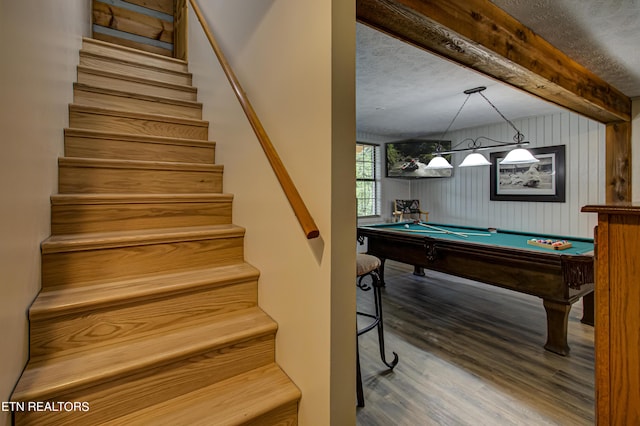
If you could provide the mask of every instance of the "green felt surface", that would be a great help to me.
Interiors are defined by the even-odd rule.
[[[385,230],[420,236],[427,236],[435,238],[506,247],[512,247],[517,249],[565,254],[579,255],[592,252],[594,248],[592,239],[519,232],[499,229],[494,233],[489,232],[487,228],[470,227],[432,223],[428,222],[427,225],[453,232],[460,233],[483,234],[481,235],[469,235],[465,237],[449,233],[440,233],[433,229],[414,223],[406,223],[410,226],[405,228],[405,223],[396,223],[361,226],[361,228],[367,228]],[[572,247],[562,250],[554,250],[527,244],[528,240],[533,238],[538,239],[565,240],[571,243]]]

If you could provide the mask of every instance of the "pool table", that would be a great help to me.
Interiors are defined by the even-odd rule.
[[[567,341],[568,316],[572,305],[582,297],[584,310],[582,322],[593,326],[594,245],[591,239],[543,235],[495,229],[424,223],[397,223],[359,226],[357,232],[358,240],[362,245],[367,238],[367,253],[378,257],[382,260],[381,275],[384,284],[384,261],[389,259],[412,265],[417,275],[423,275],[423,268],[438,271],[540,297],[543,301],[547,319],[547,339],[545,349],[564,356],[570,351]],[[567,240],[571,245],[568,249],[559,250],[531,245],[526,242],[531,239]]]

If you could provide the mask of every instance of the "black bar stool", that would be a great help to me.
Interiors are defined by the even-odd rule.
[[[377,328],[380,354],[382,361],[389,369],[393,369],[398,363],[398,355],[393,351],[394,359],[390,363],[386,359],[384,344],[382,301],[381,289],[383,285],[380,276],[379,269],[382,262],[377,257],[370,255],[358,253],[356,258],[357,262],[357,287],[364,291],[373,290],[374,300],[374,313],[370,313],[357,311],[357,315],[364,316],[373,320],[366,326],[357,330],[357,337],[375,328]],[[357,407],[364,407],[364,399],[360,363],[358,341],[357,344],[357,368],[356,372],[357,376]],[[366,277],[370,277],[371,283],[364,282]]]

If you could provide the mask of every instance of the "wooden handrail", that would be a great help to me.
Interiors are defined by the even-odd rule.
[[[246,115],[285,194],[307,238],[311,239],[319,236],[319,231],[304,202],[298,192],[279,156],[240,84],[229,64],[217,43],[198,6],[195,0],[189,0],[198,19],[241,105]]]

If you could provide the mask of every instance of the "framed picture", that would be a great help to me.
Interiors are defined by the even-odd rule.
[[[427,169],[426,166],[435,155],[438,147],[443,151],[447,151],[451,149],[451,141],[419,140],[408,140],[402,141],[386,143],[385,155],[386,161],[386,177],[410,179],[448,177],[452,177],[452,169]],[[442,156],[451,162],[451,154]]]
[[[537,163],[514,165],[500,165],[499,162],[506,156],[507,152],[490,153],[492,168],[490,176],[490,199],[497,201],[526,201],[549,202],[565,202],[565,145],[552,146],[528,149],[540,161]]]

